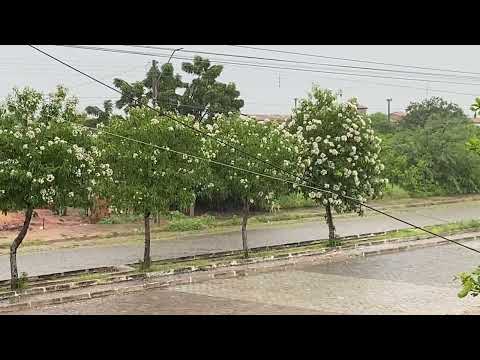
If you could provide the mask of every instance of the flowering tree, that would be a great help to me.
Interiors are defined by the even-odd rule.
[[[268,163],[290,169],[294,161],[294,147],[293,138],[290,134],[273,124],[261,124],[251,118],[236,115],[232,116],[217,115],[213,125],[206,125],[206,129],[211,136],[226,139],[240,149],[267,162],[258,161],[213,140],[209,139],[207,143],[211,153],[206,155],[214,157],[217,161],[261,174],[292,180],[291,176],[285,175],[282,171],[273,169]],[[213,192],[243,204],[242,237],[243,249],[248,257],[247,226],[250,207],[272,203],[275,196],[289,191],[290,187],[288,183],[280,181],[228,167],[212,164],[212,171],[215,177],[207,187]]]
[[[356,98],[346,103],[337,103],[335,95],[330,91],[314,87],[308,98],[301,101],[293,120],[286,125],[290,131],[303,145],[300,149],[302,161],[301,169],[304,169],[304,179],[312,182],[316,186],[331,192],[311,191],[308,196],[325,206],[326,218],[329,228],[329,238],[331,242],[335,242],[335,230],[331,210],[332,206],[337,212],[355,211],[362,215],[363,209],[358,203],[340,196],[348,196],[363,202],[370,198],[382,195],[381,188],[389,181],[381,177],[384,166],[379,159],[380,145],[381,139],[375,135],[369,118],[358,112]]]
[[[102,127],[99,136],[100,145],[102,149],[102,158],[104,162],[109,163],[114,173],[114,186],[104,188],[103,193],[109,200],[114,207],[121,211],[131,209],[138,213],[143,214],[145,230],[144,265],[146,269],[151,265],[150,249],[150,215],[155,212],[166,212],[172,204],[185,207],[190,205],[194,197],[194,187],[202,176],[198,165],[199,160],[191,157],[166,151],[158,147],[175,150],[191,154],[199,150],[200,138],[194,135],[190,130],[167,117],[160,117],[155,110],[143,107],[132,107],[129,111],[126,119],[112,119],[108,126]],[[193,119],[184,117],[180,121],[193,125]],[[126,138],[134,139],[143,143],[127,140]]]
[[[85,205],[89,200],[96,178],[111,174],[96,172],[96,158],[99,152],[92,145],[92,140],[85,130],[74,123],[76,114],[74,99],[68,98],[65,89],[60,88],[47,99],[42,94],[30,89],[15,90],[0,109],[0,210],[4,212],[19,210],[25,210],[25,219],[22,228],[10,247],[11,281],[12,290],[18,287],[18,274],[16,258],[17,251],[28,231],[34,209],[45,206],[70,206]],[[108,166],[104,164],[104,169],[108,170]]]

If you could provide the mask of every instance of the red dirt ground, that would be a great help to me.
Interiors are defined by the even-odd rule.
[[[72,209],[68,209],[67,216],[62,216],[54,215],[50,209],[35,209],[36,216],[32,218],[31,225],[25,241],[32,240],[52,241],[53,242],[63,240],[67,238],[77,238],[96,236],[104,236],[113,232],[126,232],[133,231],[137,224],[120,224],[116,225],[96,224],[91,224],[88,218],[80,216],[78,210]],[[22,212],[10,213],[6,215],[0,214],[0,240],[5,239],[12,240],[17,234],[24,221],[24,216]]]

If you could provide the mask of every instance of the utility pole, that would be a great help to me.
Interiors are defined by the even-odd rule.
[[[281,76],[279,72],[278,77],[278,86],[280,89],[281,85]]]
[[[170,63],[170,62],[175,52],[182,50],[184,48],[176,48],[178,49],[174,49],[170,57],[169,58],[168,62],[166,63]]]
[[[158,61],[152,60],[153,75],[152,82],[152,102],[154,107],[156,106],[157,102],[157,81],[155,69],[157,62]]]
[[[153,75],[152,84],[152,100],[153,106],[156,106],[158,102],[157,100],[158,98],[159,88],[158,90],[159,84],[159,80],[161,79],[157,79],[156,74],[154,71]],[[174,49],[169,58],[167,63],[171,63],[170,62],[175,52],[182,50],[184,48],[177,48],[179,49]],[[158,63],[157,61],[153,60],[152,61],[152,67],[155,68]]]
[[[390,110],[390,103],[392,100],[393,99],[389,98],[387,100],[386,98],[388,105],[388,121],[390,124],[390,119],[391,115]]]
[[[298,98],[294,98],[295,107],[294,107],[296,111],[297,107],[297,102]]]

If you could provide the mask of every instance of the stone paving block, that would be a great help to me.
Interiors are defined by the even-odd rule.
[[[36,288],[28,289],[25,291],[25,295],[34,295],[44,293],[46,292],[46,289],[43,287],[39,287],[41,288]]]
[[[144,291],[145,289],[144,285],[142,283],[141,285],[137,285],[126,288],[121,288],[117,290],[117,293],[123,294],[139,292],[140,291]]]
[[[86,300],[91,298],[90,293],[85,293],[83,294],[78,294],[69,296],[65,296],[61,298],[62,302],[78,301],[82,300]]]
[[[145,283],[144,286],[144,288],[148,289],[161,288],[163,287],[164,288],[169,286],[170,284],[167,282],[163,281],[159,281],[157,282]]]
[[[29,308],[31,304],[27,303],[20,303],[18,304],[14,304],[0,307],[0,312],[10,312],[21,311]]]
[[[99,282],[97,281],[99,280],[85,280],[87,281],[83,281],[75,283],[74,284],[72,287],[86,287],[91,286]]]
[[[113,295],[115,294],[115,290],[105,290],[101,291],[98,291],[90,293],[90,295],[92,299],[95,298],[103,297]]]
[[[62,290],[67,290],[71,288],[72,286],[71,282],[66,284],[60,284],[56,286],[56,289],[57,291]]]

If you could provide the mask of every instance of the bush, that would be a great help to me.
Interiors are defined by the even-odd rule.
[[[167,215],[167,219],[171,221],[174,220],[184,219],[188,217],[187,216],[181,212],[177,210],[173,211],[170,211]]]
[[[303,193],[299,192],[296,192],[281,196],[280,196],[275,203],[279,204],[281,209],[289,209],[309,207],[313,207],[317,206],[315,202],[311,199],[306,197]]]
[[[456,279],[460,280],[462,284],[462,290],[458,293],[458,297],[463,298],[470,294],[471,296],[475,297],[480,294],[480,266],[471,273],[462,272]]]
[[[182,231],[201,230],[205,229],[212,225],[215,221],[215,217],[208,215],[202,216],[197,218],[181,217],[173,218],[167,227],[167,231]]]
[[[28,274],[26,272],[22,272],[18,280],[18,289],[25,289],[27,287],[28,279]]]
[[[239,225],[242,223],[242,219],[238,216],[237,215],[233,215],[231,219],[224,220],[219,223],[219,225],[224,226],[230,226]]]
[[[399,186],[395,184],[390,184],[385,188],[384,193],[384,198],[393,199],[398,199],[409,198],[410,194],[405,190]]]
[[[138,222],[142,220],[143,220],[143,216],[135,214],[114,214],[109,217],[103,219],[99,221],[99,224],[125,224]]]

